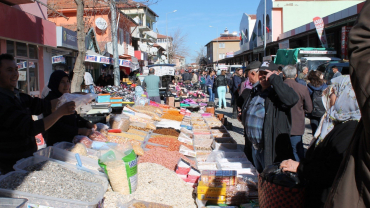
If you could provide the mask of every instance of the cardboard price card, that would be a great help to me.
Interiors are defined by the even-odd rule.
[[[181,144],[179,152],[184,155],[192,157],[196,157],[196,152],[192,150],[191,150],[188,148],[182,145]]]

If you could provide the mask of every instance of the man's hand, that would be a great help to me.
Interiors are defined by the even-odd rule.
[[[89,122],[88,124],[87,122],[87,128],[96,130],[97,129],[97,125]]]
[[[238,121],[242,122],[241,117],[241,113],[238,113],[237,120],[238,118]]]
[[[267,82],[272,74],[277,74],[278,75],[276,71],[264,70],[267,72],[266,77]]]
[[[296,173],[299,165],[300,163],[290,159],[289,160],[285,160],[280,164],[280,168],[285,172],[292,172]]]
[[[80,128],[79,127],[78,132],[79,135],[88,136],[92,134],[92,129],[86,128]]]
[[[74,101],[70,101],[72,102],[68,102],[64,104],[55,111],[61,114],[60,115],[64,116],[66,115],[70,115],[74,113],[75,113],[75,108],[76,106]]]

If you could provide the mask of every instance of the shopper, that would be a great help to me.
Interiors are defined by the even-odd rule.
[[[201,76],[199,78],[201,88],[203,92],[204,93],[208,93],[206,92],[206,88],[205,85],[206,87],[207,72],[205,71],[204,70],[201,74]]]
[[[240,84],[244,81],[243,74],[243,69],[241,68],[237,68],[235,72],[233,77],[232,78],[232,88],[231,90],[232,94],[231,105],[233,108],[233,114],[232,118],[236,119],[237,117],[237,108],[236,101],[239,96],[238,91],[239,88],[240,90]]]
[[[185,69],[185,73],[182,75],[182,79],[185,85],[186,84],[190,84],[192,79],[192,78],[191,74],[190,74],[188,69]]]
[[[344,155],[350,143],[358,122],[361,117],[360,110],[354,93],[349,75],[344,75],[332,80],[333,84],[325,92],[327,101],[325,104],[327,110],[317,134],[317,138],[307,151],[305,159],[300,162],[291,160],[283,161],[281,164],[282,171],[297,172],[300,179],[307,182],[305,193],[305,207],[310,208],[317,208],[324,207],[326,199],[330,191]],[[356,206],[346,206],[349,207],[358,207]]]
[[[333,77],[334,78],[338,77],[342,75],[340,71],[339,71],[337,66],[333,65],[335,66],[332,66],[332,70],[334,74]]]
[[[302,68],[302,72],[299,74],[298,78],[302,80],[307,78],[308,72],[308,66],[307,68],[306,66]]]
[[[97,81],[97,86],[102,86],[102,87],[106,86],[105,77],[106,77],[105,73],[104,73],[100,75]]]
[[[58,100],[49,101],[30,96],[26,94],[20,93],[18,89],[16,89],[19,77],[18,68],[12,55],[8,54],[2,54],[0,57],[0,121],[1,119],[0,128],[1,135],[0,142],[0,173],[5,174],[13,170],[13,166],[18,160],[32,156],[37,150],[37,146],[35,138],[36,135],[47,130],[57,122],[62,116],[73,114],[75,111],[75,106],[74,102],[67,103],[55,110]],[[53,113],[40,120],[35,121],[32,119],[32,115],[39,115],[46,109],[50,109]]]
[[[221,109],[222,107],[222,102],[223,104],[223,109],[227,108],[226,107],[226,89],[227,83],[226,78],[225,76],[226,72],[224,69],[218,77],[217,75],[216,82],[218,97],[219,104],[218,108]]]
[[[193,85],[197,85],[198,83],[198,77],[196,73],[195,74],[195,70],[193,70],[192,73],[192,78],[191,82]]]
[[[145,77],[143,82],[142,84],[143,88],[146,88],[146,91],[150,100],[160,104],[161,102],[159,91],[159,88],[161,88],[162,84],[160,77],[159,77],[155,75],[154,76],[155,70],[154,68],[150,68],[149,71],[149,75]]]
[[[97,126],[84,119],[76,112],[71,115],[64,116],[57,121],[50,129],[43,133],[44,138],[46,142],[47,146],[51,146],[58,142],[64,142],[62,141],[71,142],[76,135],[81,135],[88,136],[92,133],[92,129]],[[51,90],[44,100],[51,100],[58,99],[65,93],[70,93],[70,88],[71,84],[68,75],[62,71],[54,71],[50,77],[48,86]],[[43,115],[47,116],[51,114],[51,110],[44,110]]]
[[[90,93],[95,94],[95,91],[94,86],[95,86],[92,75],[88,72],[84,72],[86,73],[84,75],[85,85],[88,89]]]
[[[324,115],[325,111],[322,100],[322,93],[327,87],[327,86],[322,78],[322,73],[319,71],[310,71],[307,77],[310,83],[309,82],[307,86],[313,103],[313,109],[310,115],[310,123],[312,131],[312,135],[314,135],[319,124],[322,116]]]
[[[254,165],[260,174],[265,168],[275,162],[280,162],[287,159],[294,158],[290,142],[291,120],[291,108],[298,102],[299,98],[292,88],[285,84],[278,74],[276,65],[272,62],[263,62],[259,70],[259,84],[253,90],[249,98],[242,107],[242,119],[245,129],[246,136],[251,143],[253,144],[251,148]]]
[[[297,83],[295,80],[297,76],[297,70],[293,65],[288,65],[283,68],[283,74],[285,79],[284,82],[286,84],[294,90],[297,94],[299,98],[298,103],[291,108],[291,115],[292,122],[290,139],[293,150],[294,157],[297,162],[301,161],[304,157],[304,150],[302,138],[305,130],[305,114],[312,112],[312,101],[309,92],[307,88],[301,84]]]
[[[211,70],[208,75],[206,81],[206,86],[208,90],[209,98],[209,102],[214,102],[215,96],[215,94],[213,90],[215,71]]]

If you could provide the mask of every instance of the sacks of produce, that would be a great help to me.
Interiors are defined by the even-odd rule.
[[[99,158],[99,165],[103,168],[109,179],[111,185],[114,191],[122,194],[127,195],[131,194],[136,191],[137,185],[137,157],[133,149],[129,143],[124,144],[120,144],[113,147]]]

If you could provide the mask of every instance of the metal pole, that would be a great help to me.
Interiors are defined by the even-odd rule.
[[[111,16],[111,21],[112,43],[113,51],[114,69],[114,84],[115,86],[119,86],[120,84],[120,71],[119,66],[118,47],[117,33],[116,12],[115,2],[114,0],[110,2]]]
[[[218,34],[219,36],[218,31],[218,27],[216,27],[217,39],[217,64],[216,65],[218,69],[219,52],[218,53],[219,45],[218,38],[219,40]]]
[[[266,55],[266,35],[267,37],[266,28],[266,0],[264,0],[264,25],[263,23],[264,29],[264,58]]]
[[[168,37],[168,23],[167,19],[168,13],[166,13],[166,37],[167,41],[166,46],[167,58],[167,62],[169,65],[169,55],[168,46],[169,42]]]

